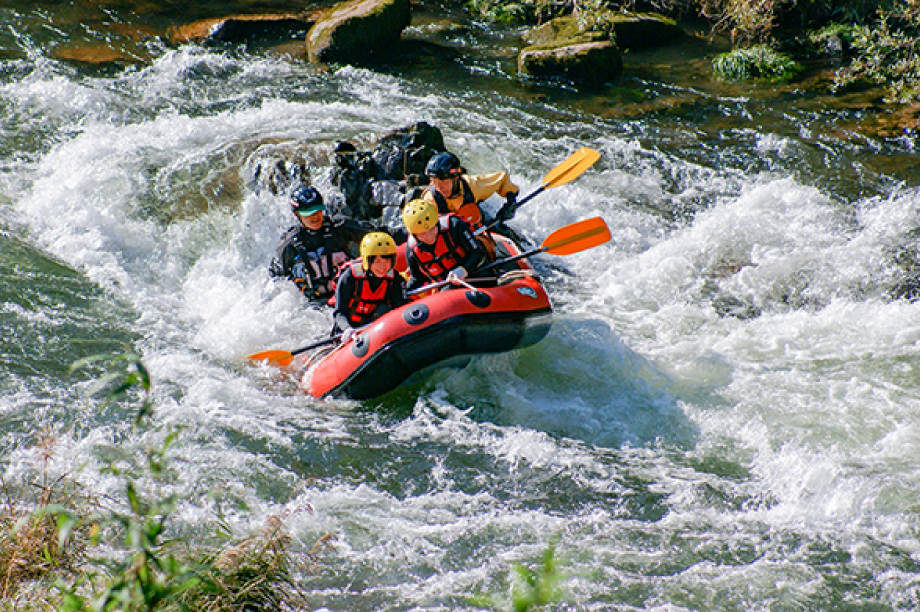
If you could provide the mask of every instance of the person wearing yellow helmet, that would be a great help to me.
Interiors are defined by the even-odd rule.
[[[407,289],[412,290],[429,283],[452,279],[462,280],[479,267],[487,260],[487,254],[483,246],[474,236],[470,224],[455,214],[439,216],[436,206],[424,199],[416,199],[407,203],[402,213],[402,220],[410,235],[406,245],[407,262],[410,276]]]
[[[397,252],[393,238],[385,232],[376,231],[366,234],[360,244],[360,258],[353,260],[344,266],[338,278],[336,288],[336,305],[333,314],[336,330],[344,332],[343,342],[348,340],[354,333],[354,329],[366,325],[385,313],[408,302],[405,279],[394,269]]]

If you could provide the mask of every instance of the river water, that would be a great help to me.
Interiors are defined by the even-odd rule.
[[[55,59],[61,40],[102,40],[115,26],[153,20],[112,9],[93,23],[71,5],[37,9],[24,2],[4,8],[0,76],[0,450],[5,482],[68,473],[99,494],[118,496],[119,482],[101,470],[108,460],[128,462],[176,426],[182,433],[171,451],[181,532],[203,541],[219,513],[238,536],[255,531],[271,516],[281,516],[301,551],[331,532],[334,547],[299,581],[311,607],[332,610],[472,610],[474,595],[508,600],[513,564],[535,564],[551,544],[563,572],[564,610],[908,610],[920,608],[920,359],[920,304],[913,303],[920,205],[915,135],[867,136],[866,98],[830,97],[811,87],[721,86],[708,77],[704,45],[627,58],[627,75],[606,89],[589,92],[519,82],[509,70],[514,58],[497,52],[509,35],[478,28],[447,37],[467,58],[414,50],[375,71],[350,67],[322,70],[265,49],[176,47],[146,38],[139,63],[93,67]],[[291,222],[286,202],[252,177],[263,160],[301,154],[319,166],[313,176],[323,189],[329,150],[341,138],[367,144],[385,132],[420,120],[435,124],[472,172],[506,168],[527,194],[557,164],[582,145],[602,152],[600,161],[575,182],[548,191],[521,209],[512,224],[535,243],[560,226],[598,214],[610,224],[613,241],[581,254],[536,259],[557,311],[547,339],[520,352],[474,359],[466,368],[443,370],[372,402],[318,401],[303,396],[294,377],[246,361],[246,355],[269,348],[295,349],[329,331],[329,314],[306,308],[292,284],[270,280],[266,267],[278,239]],[[88,377],[68,374],[69,363],[88,354],[135,349],[152,373],[156,430],[132,430],[133,407],[86,395]],[[51,437],[54,453],[44,464],[35,445]]]

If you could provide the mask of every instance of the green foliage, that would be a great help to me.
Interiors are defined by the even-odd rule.
[[[88,391],[89,395],[106,394],[111,401],[124,401],[131,390],[140,390],[144,396],[136,418],[136,425],[152,414],[152,407],[149,400],[149,393],[151,385],[150,375],[146,367],[141,361],[139,356],[130,352],[118,354],[99,354],[86,357],[76,361],[70,367],[71,374],[80,369],[88,369],[92,366],[99,365],[103,366],[103,373],[89,386]]]
[[[9,511],[0,521],[4,528],[0,542],[0,566],[7,578],[4,599],[22,582],[38,580],[54,581],[54,591],[38,589],[35,600],[16,601],[16,608],[80,612],[170,612],[189,611],[230,612],[257,610],[303,609],[291,568],[296,558],[289,553],[290,537],[284,532],[282,520],[274,516],[263,533],[222,549],[202,546],[196,550],[180,547],[181,541],[168,538],[174,518],[176,496],[147,491],[141,483],[163,481],[171,476],[169,450],[179,434],[170,430],[158,447],[146,449],[141,469],[124,471],[112,463],[104,470],[124,480],[122,509],[76,508],[62,500],[52,504],[54,487],[47,487],[37,510],[30,512]],[[141,427],[152,412],[149,405],[150,375],[136,355],[96,355],[73,364],[72,371],[101,364],[109,368],[89,390],[107,394],[110,401],[122,400],[140,391],[144,398],[134,426]],[[315,561],[324,549],[319,542],[307,556]],[[29,572],[15,571],[24,562],[28,564]],[[92,546],[96,556],[83,554]],[[330,535],[320,540],[327,548]]]
[[[802,69],[799,65],[787,56],[763,45],[742,49],[738,49],[718,55],[713,61],[713,68],[716,75],[720,78],[731,81],[754,80],[762,80],[772,82],[788,80],[795,77]]]
[[[714,30],[730,34],[732,40],[739,43],[755,41],[764,41],[769,38],[774,28],[779,8],[782,3],[777,0],[699,0],[701,14],[712,21]]]
[[[503,610],[511,609],[515,612],[528,612],[537,610],[552,603],[560,602],[564,596],[564,592],[560,585],[563,577],[555,560],[555,544],[550,544],[544,552],[540,564],[533,568],[517,563],[513,564],[511,579],[511,596],[510,607],[506,596],[502,597],[494,594],[474,596],[468,600],[471,605],[484,609]]]
[[[554,558],[554,545],[551,544],[544,553],[541,564],[534,569],[518,564],[514,566],[516,580],[512,593],[513,608],[515,612],[527,612],[548,604],[559,601],[563,596],[559,585],[562,577]]]
[[[530,22],[534,8],[531,3],[503,2],[492,0],[469,0],[466,7],[471,13],[494,23],[513,24],[521,24]]]
[[[857,34],[857,26],[849,24],[831,23],[819,29],[808,32],[806,39],[808,44],[816,50],[819,56],[828,52],[837,52],[844,53],[849,51],[852,47],[853,41]],[[839,49],[833,49],[839,44]]]
[[[91,546],[99,546],[102,541],[115,542],[114,546],[121,554],[93,559],[91,568],[75,581],[58,581],[62,599],[62,610],[69,612],[99,612],[108,611],[137,612],[158,610],[165,604],[177,601],[177,596],[199,582],[195,567],[181,561],[170,550],[175,543],[164,539],[175,505],[175,496],[144,496],[138,484],[142,475],[124,474],[112,465],[105,470],[125,479],[124,493],[127,511],[114,510],[84,517],[75,512],[53,507],[41,508],[37,514],[52,513],[57,517],[62,541],[70,530],[87,522],[93,525]],[[176,438],[176,432],[167,435],[160,447],[146,450],[146,473],[156,477],[162,475],[167,450]],[[149,385],[149,378],[137,377],[137,385]],[[118,394],[127,390],[118,385]],[[99,591],[94,587],[98,584],[103,584]]]
[[[613,38],[615,30],[615,18],[616,14],[608,8],[607,0],[581,0],[577,5],[575,12],[576,20],[580,31],[585,32],[598,32],[606,34]]]
[[[920,38],[920,7],[905,3],[900,11],[892,15],[881,14],[879,24],[855,27],[850,44],[855,59],[835,75],[835,88],[841,89],[861,81],[886,86],[886,102],[911,102],[920,98]]]

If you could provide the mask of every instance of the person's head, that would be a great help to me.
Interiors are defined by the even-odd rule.
[[[445,152],[434,156],[427,162],[425,173],[429,178],[435,189],[446,197],[451,195],[457,184],[457,178],[462,174],[462,169],[459,158],[455,155],[449,152]]]
[[[351,143],[346,141],[342,141],[333,149],[335,163],[341,167],[345,167],[354,166],[356,162],[358,152],[355,146]]]
[[[300,186],[291,195],[291,206],[294,213],[306,228],[316,230],[322,226],[325,208],[322,196],[317,189],[311,186]]]
[[[428,201],[423,199],[416,199],[407,203],[402,213],[402,219],[408,231],[418,239],[427,244],[433,244],[437,238],[438,228],[438,214],[437,207]]]
[[[396,254],[396,247],[395,242],[391,236],[384,232],[370,232],[363,237],[360,246],[360,252],[362,259],[362,265],[365,271],[369,271],[377,277],[384,277],[395,264]]]

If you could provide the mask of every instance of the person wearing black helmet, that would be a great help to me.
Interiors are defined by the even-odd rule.
[[[426,167],[426,174],[431,182],[429,187],[425,192],[423,198],[437,206],[439,214],[455,213],[468,222],[476,230],[487,222],[479,204],[494,194],[507,199],[496,218],[503,222],[512,218],[516,207],[516,199],[519,189],[511,180],[507,172],[503,171],[485,174],[470,175],[465,172],[457,156],[449,152],[443,152],[431,158]]]
[[[317,189],[311,186],[300,186],[291,194],[290,205],[299,222],[283,235],[269,269],[271,276],[289,278],[313,303],[325,302],[334,294],[336,277],[341,266],[358,254],[360,241],[373,227],[369,224],[350,219],[326,217],[323,197]]]
[[[353,143],[342,141],[334,148],[333,155],[335,166],[332,171],[331,180],[332,184],[336,186],[345,200],[344,215],[360,220],[370,221],[379,220],[383,213],[383,207],[375,200],[372,183],[381,177],[382,171],[368,153],[359,152]]]

